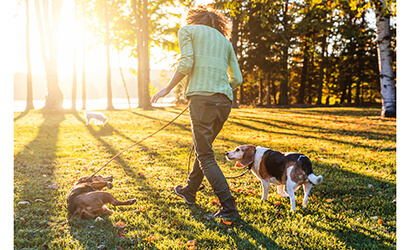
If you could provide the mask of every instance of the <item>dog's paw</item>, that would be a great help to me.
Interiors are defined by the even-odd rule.
[[[107,185],[106,185],[108,189],[112,189],[113,188],[113,184],[111,182],[107,182]]]

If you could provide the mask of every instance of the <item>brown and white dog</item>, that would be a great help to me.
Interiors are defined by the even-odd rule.
[[[94,218],[99,216],[107,215],[113,213],[104,205],[109,203],[115,206],[122,205],[131,205],[135,203],[137,199],[133,199],[125,201],[120,201],[115,198],[108,192],[100,191],[105,187],[110,189],[114,186],[112,185],[113,177],[111,176],[107,177],[103,177],[99,175],[90,178],[89,176],[81,177],[69,191],[66,198],[69,213],[73,216],[70,218],[74,218],[78,217],[83,219]]]
[[[320,175],[316,177],[313,173],[312,164],[308,157],[299,153],[284,153],[266,148],[256,147],[253,145],[241,145],[233,151],[226,153],[226,158],[230,161],[237,161],[236,167],[241,167],[248,166],[256,177],[261,181],[262,187],[262,200],[267,200],[269,187],[270,183],[277,185],[277,190],[278,194],[285,198],[290,198],[291,210],[295,212],[296,204],[295,192],[302,184],[304,189],[304,197],[302,205],[306,207],[310,191],[313,184],[320,184],[324,178]],[[286,185],[286,191],[283,189]]]

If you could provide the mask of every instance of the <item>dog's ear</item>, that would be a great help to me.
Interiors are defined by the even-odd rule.
[[[245,147],[245,151],[241,160],[240,163],[242,166],[246,166],[250,164],[254,161],[254,157],[256,149],[257,148],[253,145],[246,145]]]

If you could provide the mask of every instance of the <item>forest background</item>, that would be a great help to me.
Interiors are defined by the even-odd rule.
[[[140,107],[150,108],[149,95],[166,84],[177,62],[179,53],[177,38],[177,33],[181,25],[180,18],[185,9],[201,3],[207,3],[223,12],[232,22],[231,40],[237,53],[244,80],[236,94],[235,105],[266,106],[296,104],[341,104],[356,105],[381,103],[381,90],[377,44],[376,14],[383,13],[390,19],[389,40],[393,85],[396,81],[396,1],[387,1],[383,11],[377,10],[383,1],[304,0],[265,1],[142,1],[79,0],[75,1],[55,1],[56,5],[38,1],[19,1],[20,8],[15,15],[26,16],[26,60],[21,60],[24,48],[19,49],[19,61],[27,61],[26,72],[14,72],[14,99],[24,99],[27,95],[28,105],[32,98],[37,99],[47,95],[46,107],[61,108],[61,99],[71,99],[74,109],[76,100],[82,95],[84,110],[87,98],[107,98],[107,109],[113,109],[112,98],[138,97]],[[28,40],[36,27],[41,32],[35,48]],[[42,75],[32,75],[31,68],[41,67],[41,56],[44,65]],[[62,46],[72,58],[62,60]],[[178,101],[182,102],[182,92],[180,87],[175,93]],[[72,12],[70,21],[61,21],[68,11]],[[60,27],[66,30],[62,35],[55,31]],[[32,60],[27,56],[37,53]]]

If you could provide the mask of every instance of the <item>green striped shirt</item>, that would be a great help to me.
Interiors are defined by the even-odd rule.
[[[189,75],[189,81],[186,90],[186,96],[199,95],[203,95],[208,96],[217,93],[225,94],[232,101],[233,95],[232,91],[242,83],[242,77],[234,50],[230,41],[223,36],[219,31],[211,27],[203,25],[189,25],[180,29],[178,35],[181,58],[177,67],[177,71],[185,75]]]

